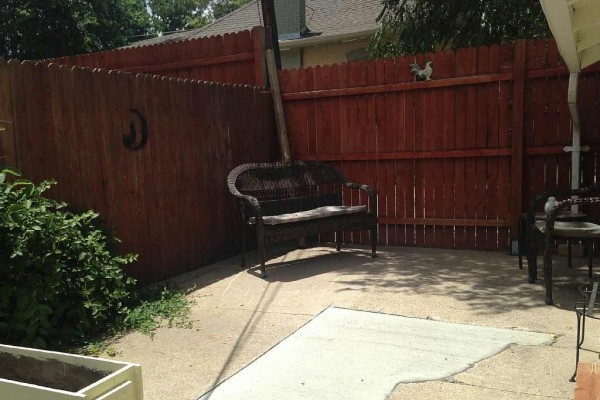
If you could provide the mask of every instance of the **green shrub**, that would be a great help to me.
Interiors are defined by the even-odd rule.
[[[95,225],[96,213],[89,211],[77,214],[66,210],[66,205],[41,196],[55,182],[47,181],[37,185],[20,177],[20,173],[13,169],[5,168],[0,170],[0,269],[0,342],[37,347],[59,347],[73,343],[107,330],[107,325],[123,320],[127,314],[134,280],[125,276],[122,267],[135,259],[135,255],[115,256],[107,249],[111,240]]]

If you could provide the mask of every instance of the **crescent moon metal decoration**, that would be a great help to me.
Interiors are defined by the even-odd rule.
[[[130,122],[130,130],[128,134],[124,135],[122,140],[124,145],[129,149],[133,151],[139,150],[144,147],[148,139],[148,124],[146,119],[144,115],[138,110],[134,108],[127,109],[134,114],[139,118],[141,127],[141,138],[139,142],[140,143],[136,143],[137,135],[135,124],[134,122]]]

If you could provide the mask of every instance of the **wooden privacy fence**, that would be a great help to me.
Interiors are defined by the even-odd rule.
[[[214,262],[239,251],[239,211],[226,186],[227,173],[242,162],[271,161],[276,148],[270,95],[255,87],[222,85],[188,80],[64,66],[0,61],[0,120],[6,131],[0,133],[0,162],[18,167],[31,180],[55,179],[59,183],[49,192],[52,197],[66,201],[76,209],[95,209],[122,242],[122,251],[140,254],[139,260],[129,271],[144,283],[152,282]],[[133,144],[139,146],[143,120],[147,121],[147,143],[140,150],[131,150],[124,145],[124,136],[135,129],[137,136]]]
[[[266,68],[264,64],[265,38],[271,37],[265,34],[265,28],[257,27],[249,31],[185,40],[176,42],[124,48],[107,51],[53,59],[48,62],[64,65],[117,70],[134,73],[145,73],[180,78],[201,80],[214,82],[262,86],[266,84]]]
[[[279,73],[293,158],[303,160],[320,160],[336,164],[352,181],[370,183],[378,192],[380,223],[380,244],[506,251],[510,237],[515,237],[518,216],[526,207],[533,194],[555,186],[567,187],[570,183],[570,154],[562,150],[571,140],[571,124],[567,101],[568,72],[559,55],[554,40],[519,41],[513,46],[505,45],[464,49],[389,59],[283,71]],[[592,146],[592,151],[583,155],[582,173],[584,184],[594,181],[599,140],[599,69],[596,65],[582,76],[580,100],[583,144]],[[422,67],[427,59],[433,62],[433,81],[415,82],[408,65],[417,61]],[[369,243],[365,233],[344,236],[346,241]],[[363,199],[345,197],[347,204],[360,203]]]

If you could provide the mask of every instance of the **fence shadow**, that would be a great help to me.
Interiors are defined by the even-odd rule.
[[[528,284],[526,269],[518,270],[516,257],[498,253],[453,250],[389,247],[380,249],[378,259],[371,258],[369,249],[354,246],[338,254],[333,247],[321,247],[311,250],[311,257],[297,258],[297,253],[288,262],[285,257],[269,262],[267,270],[269,282],[291,282],[333,272],[342,275],[336,282],[339,291],[366,290],[379,290],[410,294],[423,294],[450,297],[461,302],[466,302],[476,313],[487,314],[500,313],[544,307],[544,289],[541,274],[536,284]],[[587,271],[584,259],[574,259],[574,268],[568,270],[564,257],[554,257],[554,287],[555,308],[571,310],[580,297],[578,287],[587,282]]]

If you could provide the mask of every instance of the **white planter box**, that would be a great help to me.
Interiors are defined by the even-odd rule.
[[[15,400],[67,400],[72,399],[105,400],[143,400],[141,367],[136,364],[77,355],[19,347],[4,345],[0,345],[0,399]],[[61,386],[60,390],[50,386]]]

